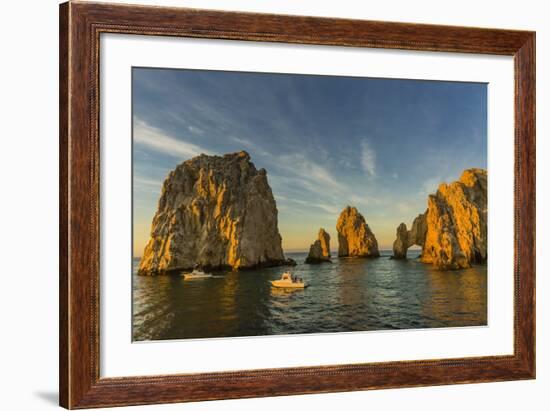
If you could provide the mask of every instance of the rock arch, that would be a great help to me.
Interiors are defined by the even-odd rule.
[[[414,220],[410,231],[407,227],[405,223],[401,223],[396,230],[396,239],[393,244],[393,258],[398,259],[407,259],[407,251],[411,246],[416,245],[422,247],[424,246],[427,230],[427,225],[426,221],[427,211],[423,214],[419,214]]]

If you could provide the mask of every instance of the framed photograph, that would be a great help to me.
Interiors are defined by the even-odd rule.
[[[192,9],[70,2],[60,5],[60,405],[70,409],[527,379],[535,378],[535,32],[214,11]]]

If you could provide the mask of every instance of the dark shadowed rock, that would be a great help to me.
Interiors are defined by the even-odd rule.
[[[283,263],[282,265],[287,266],[296,266],[297,264],[297,263],[294,259],[290,258],[286,258]]]
[[[401,223],[398,227],[396,231],[396,239],[393,244],[393,259],[405,259],[406,257],[407,250],[409,246],[408,233],[406,225],[407,224]]]
[[[325,262],[331,262],[330,249],[330,235],[321,227],[318,234],[318,239],[310,246],[310,250],[305,262],[309,264],[315,264]]]

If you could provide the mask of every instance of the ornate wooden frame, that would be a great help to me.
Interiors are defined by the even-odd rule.
[[[60,5],[60,405],[69,408],[83,408],[328,392],[526,379],[535,378],[535,32],[306,17],[211,11],[191,9],[70,2]],[[129,33],[129,34],[245,40],[432,51],[493,54],[513,56],[515,64],[515,209],[514,270],[515,276],[514,355],[451,359],[258,370],[118,378],[100,378],[99,369],[99,146],[99,59],[100,33]]]

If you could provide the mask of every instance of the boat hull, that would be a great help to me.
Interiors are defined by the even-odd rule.
[[[271,281],[271,283],[273,287],[282,288],[300,288],[302,289],[307,287],[308,286],[304,283],[294,283],[286,281],[276,280],[275,281]]]
[[[199,279],[210,278],[213,276],[209,274],[202,275],[198,275],[184,274],[182,275],[185,281],[186,280],[190,280]]]

